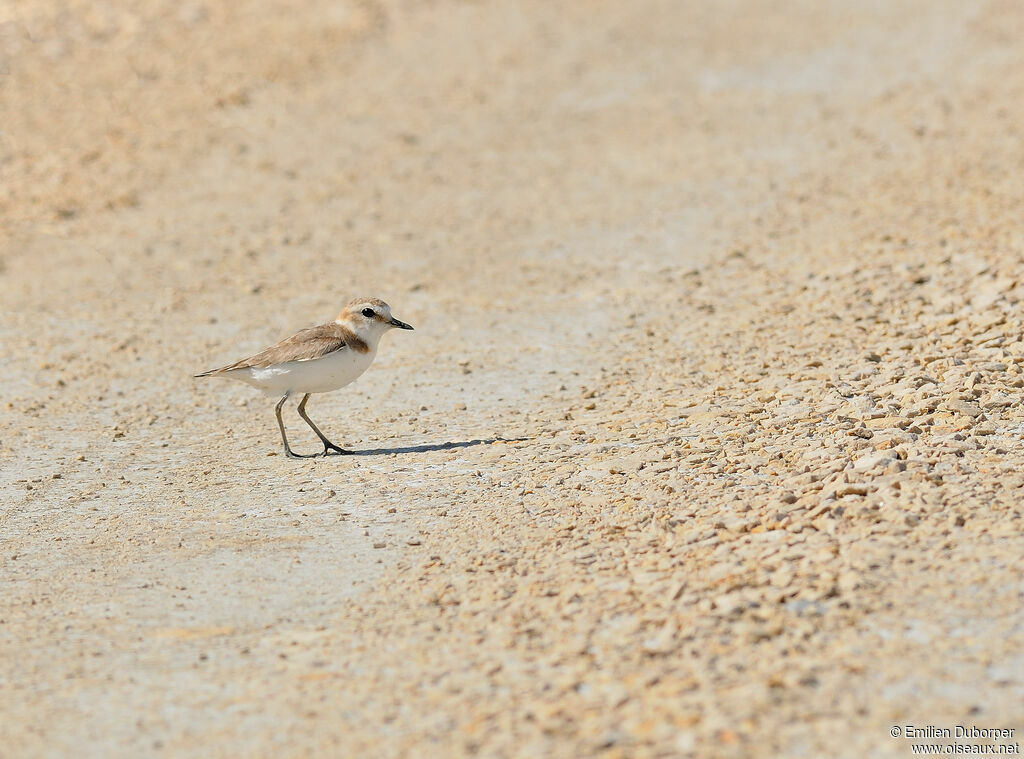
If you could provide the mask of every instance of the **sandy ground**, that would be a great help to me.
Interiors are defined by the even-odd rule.
[[[0,715],[3,756],[911,756],[910,740],[889,736],[892,725],[1024,728],[1024,583],[1022,579],[1024,195],[1024,11],[1018,2],[451,2],[110,2],[18,0],[0,6]],[[309,404],[321,427],[360,456],[298,462],[281,457],[271,401],[242,385],[190,377],[331,316],[353,295],[381,296],[417,331],[387,335],[376,363],[357,384]],[[289,409],[296,447],[316,443]]]

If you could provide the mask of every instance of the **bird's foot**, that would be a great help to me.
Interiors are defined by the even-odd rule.
[[[324,457],[334,455],[350,455],[354,452],[342,448],[332,443],[325,443],[324,453],[322,454]]]
[[[319,457],[324,454],[298,454],[294,452],[289,448],[285,448],[285,454],[288,458],[295,459],[307,459]]]

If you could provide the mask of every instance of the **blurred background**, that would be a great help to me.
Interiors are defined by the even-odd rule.
[[[969,718],[1007,728],[1020,714],[1019,417],[1024,144],[1024,6],[1017,2],[673,1],[240,0],[236,2],[6,0],[0,6],[0,570],[0,707],[13,756],[55,753],[256,755],[907,756],[888,729],[904,720],[946,726]],[[386,337],[376,364],[355,386],[313,401],[313,417],[333,440],[369,453],[331,469],[282,461],[270,403],[244,387],[190,379],[331,316],[352,296],[383,297],[417,331]]]

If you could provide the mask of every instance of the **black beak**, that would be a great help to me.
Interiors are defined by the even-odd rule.
[[[413,330],[414,328],[410,325],[392,317],[388,322],[391,326],[402,329],[407,330]]]

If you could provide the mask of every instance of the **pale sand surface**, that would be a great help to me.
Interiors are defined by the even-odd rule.
[[[398,2],[17,2],[0,8],[0,755],[6,756],[910,756],[909,741],[889,737],[891,725],[1024,727],[1024,583],[1022,579],[1024,195],[1024,7],[1014,2]],[[376,363],[356,385],[311,401],[310,414],[331,437],[365,455],[299,463],[280,456],[272,402],[240,384],[190,378],[330,316],[352,295],[379,295],[418,330],[386,336]],[[295,447],[316,444],[290,409]]]

